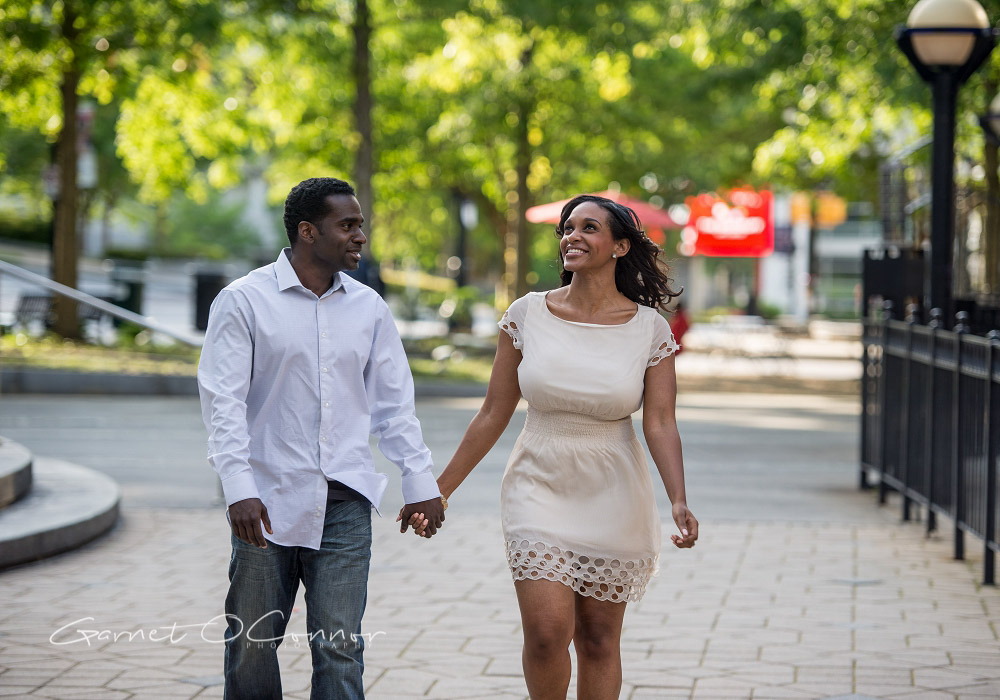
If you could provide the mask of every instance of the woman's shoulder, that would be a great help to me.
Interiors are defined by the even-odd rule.
[[[512,302],[508,308],[508,312],[522,312],[530,307],[538,304],[540,300],[544,300],[544,295],[548,292],[528,292],[528,293]]]
[[[644,322],[644,326],[656,332],[661,332],[669,329],[669,324],[667,320],[658,308],[647,306],[640,304],[638,313]]]
[[[638,312],[640,315],[648,320],[653,321],[658,318],[665,320],[659,308],[647,306],[643,304],[638,304]]]

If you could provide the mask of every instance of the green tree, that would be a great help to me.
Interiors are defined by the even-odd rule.
[[[195,35],[212,29],[217,17],[216,5],[206,0],[156,0],[140,3],[123,0],[63,0],[54,4],[32,0],[6,0],[0,11],[0,29],[7,40],[0,48],[0,106],[10,124],[27,129],[36,129],[55,140],[59,173],[59,195],[54,216],[53,273],[55,280],[74,288],[77,284],[77,233],[78,211],[77,166],[77,107],[81,93],[95,96],[103,104],[111,101],[115,93],[141,68],[151,51],[163,51],[179,42],[193,44]],[[54,330],[67,337],[79,336],[75,301],[57,296],[54,307],[57,318]]]

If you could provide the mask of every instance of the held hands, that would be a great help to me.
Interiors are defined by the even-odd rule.
[[[675,546],[679,548],[690,548],[694,546],[698,536],[698,522],[684,503],[678,503],[673,505],[672,510],[672,514],[674,521],[682,535],[671,535],[671,539]]]
[[[442,525],[445,519],[443,502],[439,496],[425,501],[404,505],[397,517],[396,522],[402,522],[400,532],[405,533],[408,527],[412,527],[416,535],[428,538],[432,537]]]
[[[267,542],[261,529],[262,521],[269,535],[273,533],[266,507],[259,498],[251,498],[238,501],[229,506],[228,510],[231,528],[234,535],[239,539],[251,545],[261,548],[267,548]]]

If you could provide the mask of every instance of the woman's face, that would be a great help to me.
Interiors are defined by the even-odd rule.
[[[609,212],[595,202],[583,202],[574,208],[564,223],[559,244],[565,270],[574,272],[585,269],[595,269],[608,265],[614,265],[615,260],[612,256],[616,253],[620,258],[629,248],[626,240],[615,241],[609,223]]]

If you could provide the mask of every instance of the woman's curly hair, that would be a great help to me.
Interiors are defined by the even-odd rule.
[[[669,269],[666,263],[658,258],[663,250],[646,236],[638,217],[632,209],[607,198],[591,195],[579,195],[568,201],[562,210],[555,233],[558,238],[562,238],[565,222],[576,207],[585,202],[596,203],[608,212],[608,219],[612,235],[615,240],[627,239],[631,245],[627,254],[617,259],[615,270],[615,283],[619,292],[638,304],[655,308],[663,306],[673,298],[679,296],[683,290],[675,291],[671,287],[673,280],[668,277]],[[563,287],[569,284],[574,273],[563,268],[561,278]],[[560,251],[560,263],[564,262]]]

